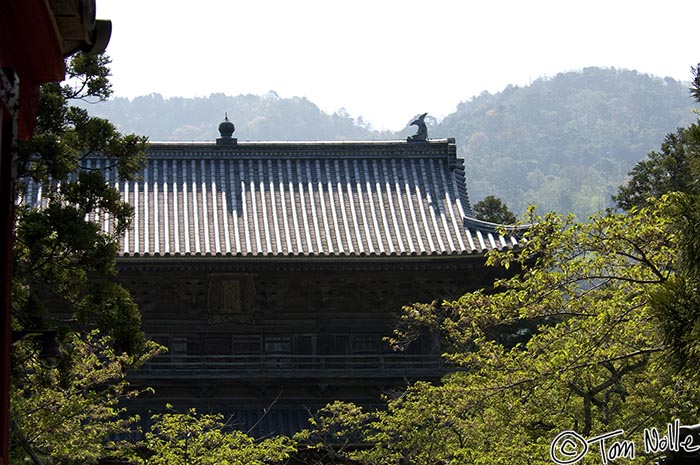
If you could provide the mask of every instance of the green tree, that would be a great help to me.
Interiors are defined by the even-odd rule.
[[[696,382],[700,379],[700,305],[700,220],[700,196],[687,194],[677,193],[671,213],[670,233],[678,237],[678,258],[675,271],[664,284],[651,291],[651,303],[653,312],[661,327],[669,350],[668,362],[679,371]]]
[[[192,408],[186,413],[171,412],[153,415],[151,419],[151,429],[139,439],[129,444],[130,453],[128,458],[131,463],[147,465],[167,465],[177,463],[197,465],[216,465],[220,464],[239,465],[262,465],[284,462],[295,450],[292,440],[282,436],[256,441],[246,434],[233,428],[220,414],[199,414]]]
[[[695,423],[700,412],[700,389],[666,363],[669,350],[654,311],[654,293],[672,279],[679,265],[679,235],[669,235],[678,198],[673,194],[627,213],[601,215],[581,224],[572,216],[563,218],[552,213],[533,219],[522,250],[492,252],[487,264],[519,270],[514,277],[498,281],[492,289],[469,293],[454,302],[409,305],[402,313],[402,324],[393,341],[396,347],[410,342],[416,327],[428,327],[443,334],[447,359],[457,370],[438,385],[421,381],[388,402],[386,411],[362,412],[363,424],[355,423],[360,414],[342,415],[348,406],[333,406],[322,414],[337,429],[346,428],[371,448],[348,450],[345,457],[363,464],[403,464],[466,463],[477,464],[550,463],[550,442],[562,431],[573,430],[587,438],[622,428],[626,433],[618,438],[637,442],[637,457],[633,463],[647,463],[655,457],[643,453],[642,430],[647,427],[662,428],[675,417],[683,423]],[[600,463],[593,450],[583,463]],[[536,328],[515,333],[518,338],[502,337],[513,333],[512,328]]]
[[[652,152],[647,160],[639,162],[630,173],[631,177],[627,184],[621,187],[615,200],[620,208],[629,209],[646,205],[652,198],[676,191],[676,202],[671,212],[671,223],[669,233],[680,238],[677,242],[678,265],[670,279],[652,293],[654,311],[666,337],[666,342],[671,349],[670,362],[687,375],[695,378],[700,377],[696,367],[700,365],[700,271],[700,243],[698,239],[700,232],[700,174],[700,124],[696,123],[667,136],[660,153]],[[700,64],[692,68],[691,95],[700,104]]]
[[[18,199],[15,250],[13,316],[16,324],[23,329],[65,328],[61,333],[89,324],[97,325],[105,335],[111,335],[119,350],[136,353],[143,348],[144,339],[140,329],[140,313],[127,292],[107,279],[116,273],[115,264],[118,241],[131,221],[132,208],[122,200],[113,183],[136,177],[142,163],[147,145],[145,137],[121,134],[106,120],[89,116],[87,111],[71,105],[74,100],[104,100],[110,95],[108,57],[80,55],[71,58],[67,65],[67,81],[61,84],[48,84],[41,87],[35,136],[20,146],[18,165]],[[86,157],[104,156],[105,169],[84,165]],[[38,205],[27,197],[31,185],[34,193],[40,187],[42,204]]]
[[[655,312],[663,328],[667,343],[671,349],[670,362],[683,373],[697,381],[700,377],[700,372],[697,368],[700,364],[700,242],[698,238],[700,234],[700,131],[700,125],[696,123],[685,130],[685,152],[688,170],[686,185],[679,188],[685,194],[679,194],[672,217],[673,225],[672,233],[680,237],[678,251],[679,259],[677,269],[672,278],[652,294]],[[691,94],[700,104],[700,63],[693,71]]]
[[[56,369],[45,369],[37,363],[33,341],[20,341],[14,348],[14,365],[11,379],[12,413],[11,452],[17,463],[30,460],[36,463],[94,463],[103,455],[107,438],[127,426],[118,400],[132,394],[124,380],[125,372],[143,361],[157,349],[146,341],[140,327],[140,312],[127,291],[110,279],[115,275],[117,245],[131,218],[132,210],[122,199],[113,183],[136,177],[148,146],[146,138],[134,135],[122,135],[106,120],[90,117],[86,111],[70,104],[76,100],[102,101],[110,95],[108,57],[81,55],[72,56],[67,63],[67,79],[64,83],[41,86],[35,136],[19,146],[13,289],[13,330],[55,330],[64,356]],[[103,156],[103,169],[85,163],[86,157]],[[101,330],[99,338],[92,330]]]
[[[516,216],[510,211],[505,203],[499,198],[489,195],[474,205],[473,209],[476,215],[476,218],[482,220],[498,224],[514,224],[517,220]]]
[[[636,164],[629,174],[630,178],[626,184],[619,187],[618,192],[613,198],[619,208],[629,209],[635,206],[639,207],[646,205],[648,197],[658,197],[669,192],[690,192],[696,190],[690,168],[690,158],[700,147],[694,147],[696,133],[700,130],[695,124],[687,128],[680,128],[674,133],[669,133],[661,146],[661,152],[653,151],[648,154],[648,158]]]
[[[133,429],[135,419],[127,416],[121,401],[139,394],[125,379],[124,367],[137,366],[154,354],[157,349],[153,344],[140,356],[115,353],[109,338],[101,336],[96,330],[88,334],[70,334],[64,346],[65,356],[58,368],[47,367],[36,358],[36,349],[31,342],[23,342],[14,348],[14,357],[22,367],[15,370],[11,395],[11,423],[13,438],[11,457],[12,463],[25,463],[31,460],[35,465],[56,463],[69,464],[95,463],[100,459],[115,453],[114,443],[109,441],[117,434],[124,434]]]

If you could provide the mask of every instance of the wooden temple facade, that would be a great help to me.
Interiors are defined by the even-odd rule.
[[[403,305],[455,297],[493,282],[496,270],[484,268],[484,255],[489,249],[518,247],[518,237],[499,235],[494,225],[473,219],[467,194],[463,161],[457,157],[454,139],[375,142],[238,142],[227,134],[215,143],[153,143],[140,181],[117,184],[124,197],[135,209],[134,223],[123,239],[118,260],[121,281],[129,288],[142,311],[146,334],[169,349],[131,377],[134,383],[153,387],[156,394],[139,399],[133,409],[159,411],[167,402],[182,410],[191,407],[234,415],[241,427],[257,435],[294,432],[304,424],[310,412],[338,398],[369,406],[380,404],[380,394],[416,379],[437,379],[447,371],[440,357],[439,341],[426,333],[405,352],[392,352],[383,338],[391,334],[396,314]],[[93,160],[93,168],[101,168],[100,160]]]

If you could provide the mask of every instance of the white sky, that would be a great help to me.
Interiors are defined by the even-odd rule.
[[[440,119],[455,110],[457,104],[485,91],[498,92],[509,84],[524,86],[537,78],[591,66],[624,68],[685,81],[690,79],[690,66],[700,61],[700,43],[697,39],[700,0],[528,0],[342,0],[186,0],[97,0],[97,17],[113,21],[113,33],[107,52],[112,58],[114,96],[131,97],[155,93],[165,96],[204,97],[216,92],[234,95],[250,93],[261,95],[273,89],[282,97],[306,97],[329,114],[343,107],[354,117],[361,116],[378,129],[401,130],[415,114],[426,112]],[[234,107],[228,112],[235,123]]]

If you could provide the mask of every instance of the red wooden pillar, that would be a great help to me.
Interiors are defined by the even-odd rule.
[[[47,0],[0,0],[0,92],[0,311],[2,315],[2,327],[0,331],[0,452],[0,465],[9,465],[9,410],[11,327],[12,256],[14,216],[14,160],[17,141],[31,137],[38,103],[39,86],[46,82],[56,82],[64,79],[65,67],[60,34]]]
[[[31,138],[34,129],[40,84],[63,81],[65,74],[65,58],[81,50],[87,53],[100,53],[107,46],[111,33],[111,22],[95,20],[95,0],[60,1],[34,0],[0,0],[0,108],[0,278],[0,311],[2,315],[2,327],[0,331],[0,389],[0,465],[8,465],[9,443],[9,388],[11,333],[12,252],[14,217],[14,159],[17,140]]]

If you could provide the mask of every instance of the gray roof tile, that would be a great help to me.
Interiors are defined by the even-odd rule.
[[[410,144],[406,142],[264,143],[244,142],[234,145],[164,143],[152,144],[140,181],[115,183],[135,212],[132,226],[123,238],[119,255],[290,256],[419,256],[460,255],[480,253],[493,248],[517,247],[519,239],[515,235],[500,236],[493,225],[473,219],[467,195],[463,162],[457,158],[454,141],[449,139]],[[41,192],[38,187],[30,190],[31,202],[41,202]],[[90,162],[95,169],[107,164],[95,158]],[[109,230],[109,218],[102,218],[104,230]]]

